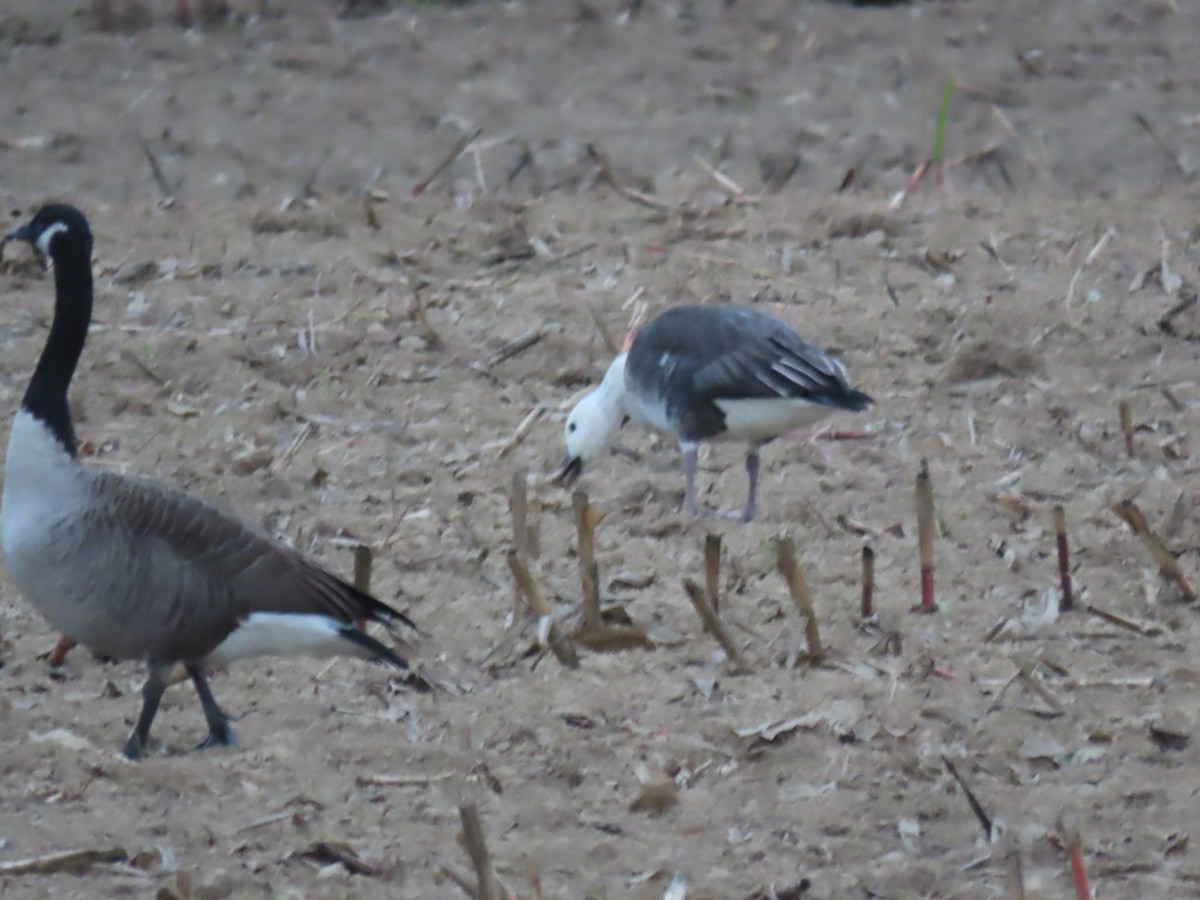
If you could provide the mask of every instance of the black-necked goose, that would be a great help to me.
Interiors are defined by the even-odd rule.
[[[638,331],[628,351],[614,359],[599,387],[581,399],[568,416],[565,432],[567,454],[558,476],[569,483],[611,443],[626,414],[637,422],[675,436],[682,450],[686,480],[685,509],[698,513],[695,486],[698,443],[710,440],[746,441],[750,446],[745,461],[750,485],[742,519],[755,517],[760,446],[787,432],[809,426],[837,409],[860,411],[873,402],[869,396],[849,386],[843,363],[804,339],[783,321],[760,311],[733,305],[708,306],[688,305],[671,308]]]
[[[141,712],[124,752],[133,759],[143,756],[170,667],[182,662],[198,692],[210,731],[202,746],[235,744],[229,721],[212,696],[206,678],[206,668],[261,654],[355,655],[407,668],[406,660],[354,624],[361,619],[416,627],[406,616],[330,574],[294,550],[238,518],[180,490],[148,480],[81,465],[66,395],[87,336],[92,310],[91,234],[85,217],[72,206],[50,205],[40,210],[29,223],[5,236],[32,244],[53,261],[56,298],[52,327],[12,427],[5,468],[0,537],[12,577],[25,597],[57,629],[105,658],[147,660],[149,670]]]

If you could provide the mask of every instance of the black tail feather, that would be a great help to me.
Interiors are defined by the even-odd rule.
[[[390,629],[396,622],[400,622],[418,634],[423,635],[422,631],[407,615],[392,607],[368,593],[359,590],[350,583],[338,578],[342,585],[347,592],[351,593],[360,606],[360,613],[357,618],[381,623]]]
[[[849,386],[848,384],[842,383],[834,386],[829,386],[822,390],[804,398],[810,401],[830,408],[851,411],[861,411],[874,404],[874,399],[865,393]]]
[[[362,648],[366,649],[377,659],[403,669],[409,669],[410,667],[407,660],[375,638],[353,625],[346,625],[339,628],[340,636]]]
[[[421,692],[427,693],[433,691],[433,686],[419,674],[412,671],[406,659],[384,644],[354,625],[344,625],[339,630],[340,636],[352,643],[369,651],[375,661],[389,664],[407,671],[406,681],[408,685]]]
[[[423,634],[417,625],[407,615],[372,597],[364,594],[364,598],[370,601],[365,617],[389,627],[398,621],[418,634]]]
[[[830,404],[842,409],[853,411],[861,411],[874,403],[873,398],[863,392],[847,386],[840,395],[836,395],[830,398],[832,402]]]

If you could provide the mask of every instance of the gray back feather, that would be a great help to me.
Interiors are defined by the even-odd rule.
[[[700,440],[718,434],[724,427],[724,415],[716,403],[721,400],[777,399],[802,400],[825,406],[855,410],[868,406],[871,398],[849,386],[843,363],[798,335],[790,326],[771,315],[746,307],[684,305],[667,310],[638,333],[626,363],[627,389],[650,403],[661,403],[681,439]]]

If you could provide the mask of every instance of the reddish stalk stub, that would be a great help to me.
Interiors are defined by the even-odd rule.
[[[862,550],[862,590],[860,610],[860,615],[863,620],[871,619],[874,615],[873,600],[875,578],[874,571],[875,553],[869,545],[865,545]]]
[[[1081,841],[1079,835],[1073,835],[1068,843],[1067,851],[1073,882],[1078,900],[1093,900],[1081,848]]]
[[[906,194],[910,195],[915,192],[933,165],[933,159],[925,159],[914,171],[906,187]]]
[[[931,613],[937,611],[934,592],[934,559],[933,548],[935,517],[932,484],[927,460],[922,460],[921,467],[916,479],[916,495],[919,553],[921,576],[921,599],[920,610],[925,613]]]
[[[925,613],[931,613],[936,611],[936,606],[934,584],[934,573],[932,565],[922,565],[921,570],[921,601],[920,610]]]
[[[1053,516],[1056,538],[1058,566],[1062,595],[1060,605],[1060,612],[1070,612],[1074,607],[1074,597],[1072,580],[1069,565],[1069,549],[1067,537],[1065,511],[1063,505],[1056,505],[1053,509]]]
[[[51,668],[59,668],[64,664],[67,654],[78,644],[75,640],[65,635],[62,635],[51,652],[48,663]]]

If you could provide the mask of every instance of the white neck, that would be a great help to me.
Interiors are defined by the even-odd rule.
[[[610,405],[623,409],[626,391],[625,376],[626,353],[622,353],[613,360],[596,392],[602,399],[606,407]]]
[[[606,437],[605,447],[611,444],[626,415],[626,395],[625,366],[627,354],[622,352],[610,365],[600,385],[593,392],[600,419],[603,423]]]

